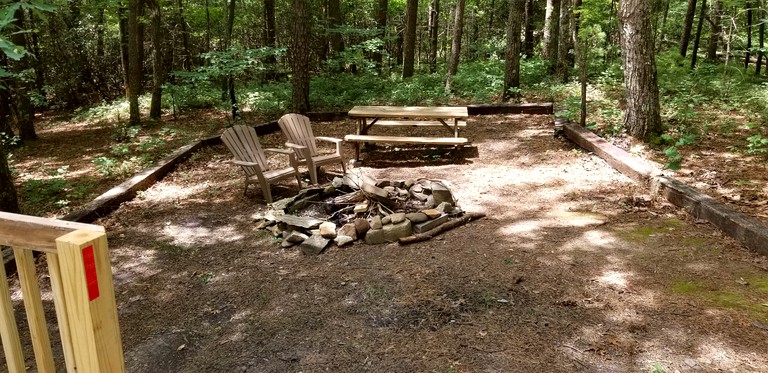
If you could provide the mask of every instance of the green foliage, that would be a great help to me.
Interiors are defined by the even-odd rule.
[[[663,152],[667,160],[665,167],[674,170],[679,170],[681,167],[681,163],[683,159],[682,155],[679,153],[678,148],[695,143],[696,135],[691,134],[682,136],[677,140],[672,136],[668,134],[661,134],[660,140],[667,144],[671,144],[671,146],[667,147]]]
[[[746,152],[749,154],[768,154],[768,137],[765,137],[760,134],[756,134],[747,138],[748,143]]]

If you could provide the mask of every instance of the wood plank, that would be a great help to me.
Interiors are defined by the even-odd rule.
[[[445,138],[429,137],[406,137],[386,136],[364,135],[345,135],[345,141],[356,142],[390,143],[391,144],[419,144],[442,145],[462,145],[470,143],[466,138],[459,138],[449,137]]]
[[[10,297],[10,291],[4,266],[0,266],[0,335],[4,352],[7,368],[9,373],[24,373],[26,370],[18,329],[15,318],[12,301]]]
[[[79,230],[60,237],[56,241],[58,249],[64,297],[67,304],[68,316],[77,372],[102,373],[125,373],[125,367],[114,292],[114,286],[106,238],[106,234]]]
[[[433,127],[446,126],[439,121],[413,120],[380,120],[375,123],[376,126],[402,126],[425,127]],[[461,119],[458,123],[458,127],[467,127],[467,122]],[[449,127],[453,128],[453,123],[448,123]]]
[[[55,368],[48,330],[43,307],[39,284],[36,274],[34,257],[32,250],[18,247],[14,247],[13,249],[22,290],[24,307],[27,317],[37,370],[39,373],[55,372]]]
[[[47,261],[49,272],[51,287],[61,341],[61,345],[63,350],[67,372],[76,372],[74,353],[68,317],[67,306],[64,297],[60,265],[57,254],[50,253],[46,253]]]
[[[55,246],[55,239],[70,232],[81,229],[97,232],[106,232],[102,226],[52,219],[31,216],[4,212],[0,212],[0,245],[24,247],[29,247],[36,250],[56,253]]]
[[[354,118],[366,117],[369,118],[392,118],[413,117],[442,119],[459,118],[464,118],[468,117],[468,111],[467,107],[420,107],[382,106],[355,106],[348,113],[349,117]]]

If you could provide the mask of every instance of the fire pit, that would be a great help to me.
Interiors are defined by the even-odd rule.
[[[391,180],[377,180],[357,168],[341,177],[336,177],[329,186],[304,189],[295,196],[274,202],[266,213],[259,215],[257,228],[269,230],[275,237],[282,237],[281,245],[285,248],[296,246],[306,255],[318,255],[333,241],[339,247],[351,244],[359,239],[369,244],[378,244],[390,242],[408,243],[422,241],[436,234],[482,216],[482,214],[465,214],[459,206],[445,181],[424,179],[397,181]]]

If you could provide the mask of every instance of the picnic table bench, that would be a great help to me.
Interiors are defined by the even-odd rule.
[[[466,119],[468,115],[467,107],[409,107],[387,106],[355,106],[348,114],[350,118],[357,119],[356,135],[346,135],[344,140],[355,143],[355,157],[359,161],[359,143],[415,144],[436,145],[447,145],[458,146],[470,143],[466,138],[459,137],[459,131],[467,126]],[[453,137],[421,137],[369,135],[368,131],[374,126],[391,127],[443,127],[452,133]]]

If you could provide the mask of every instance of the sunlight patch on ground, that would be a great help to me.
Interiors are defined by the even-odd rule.
[[[160,272],[157,270],[153,270],[150,264],[156,260],[157,252],[154,250],[143,250],[135,248],[121,249],[111,253],[116,259],[124,255],[133,259],[129,261],[115,260],[113,261],[120,264],[114,270],[114,276],[116,283],[134,281],[136,281],[136,277],[144,278],[152,276]],[[121,254],[122,251],[126,252]]]
[[[166,202],[181,199],[185,199],[196,195],[200,195],[211,188],[210,184],[207,181],[201,184],[181,185],[176,185],[169,183],[158,183],[153,186],[150,193],[144,193],[143,200],[150,202]]]
[[[210,245],[237,241],[243,239],[240,227],[229,226],[223,226],[211,228],[200,226],[186,226],[168,223],[162,230],[163,234],[173,239],[172,244],[179,245],[187,247],[191,247],[203,245]]]

